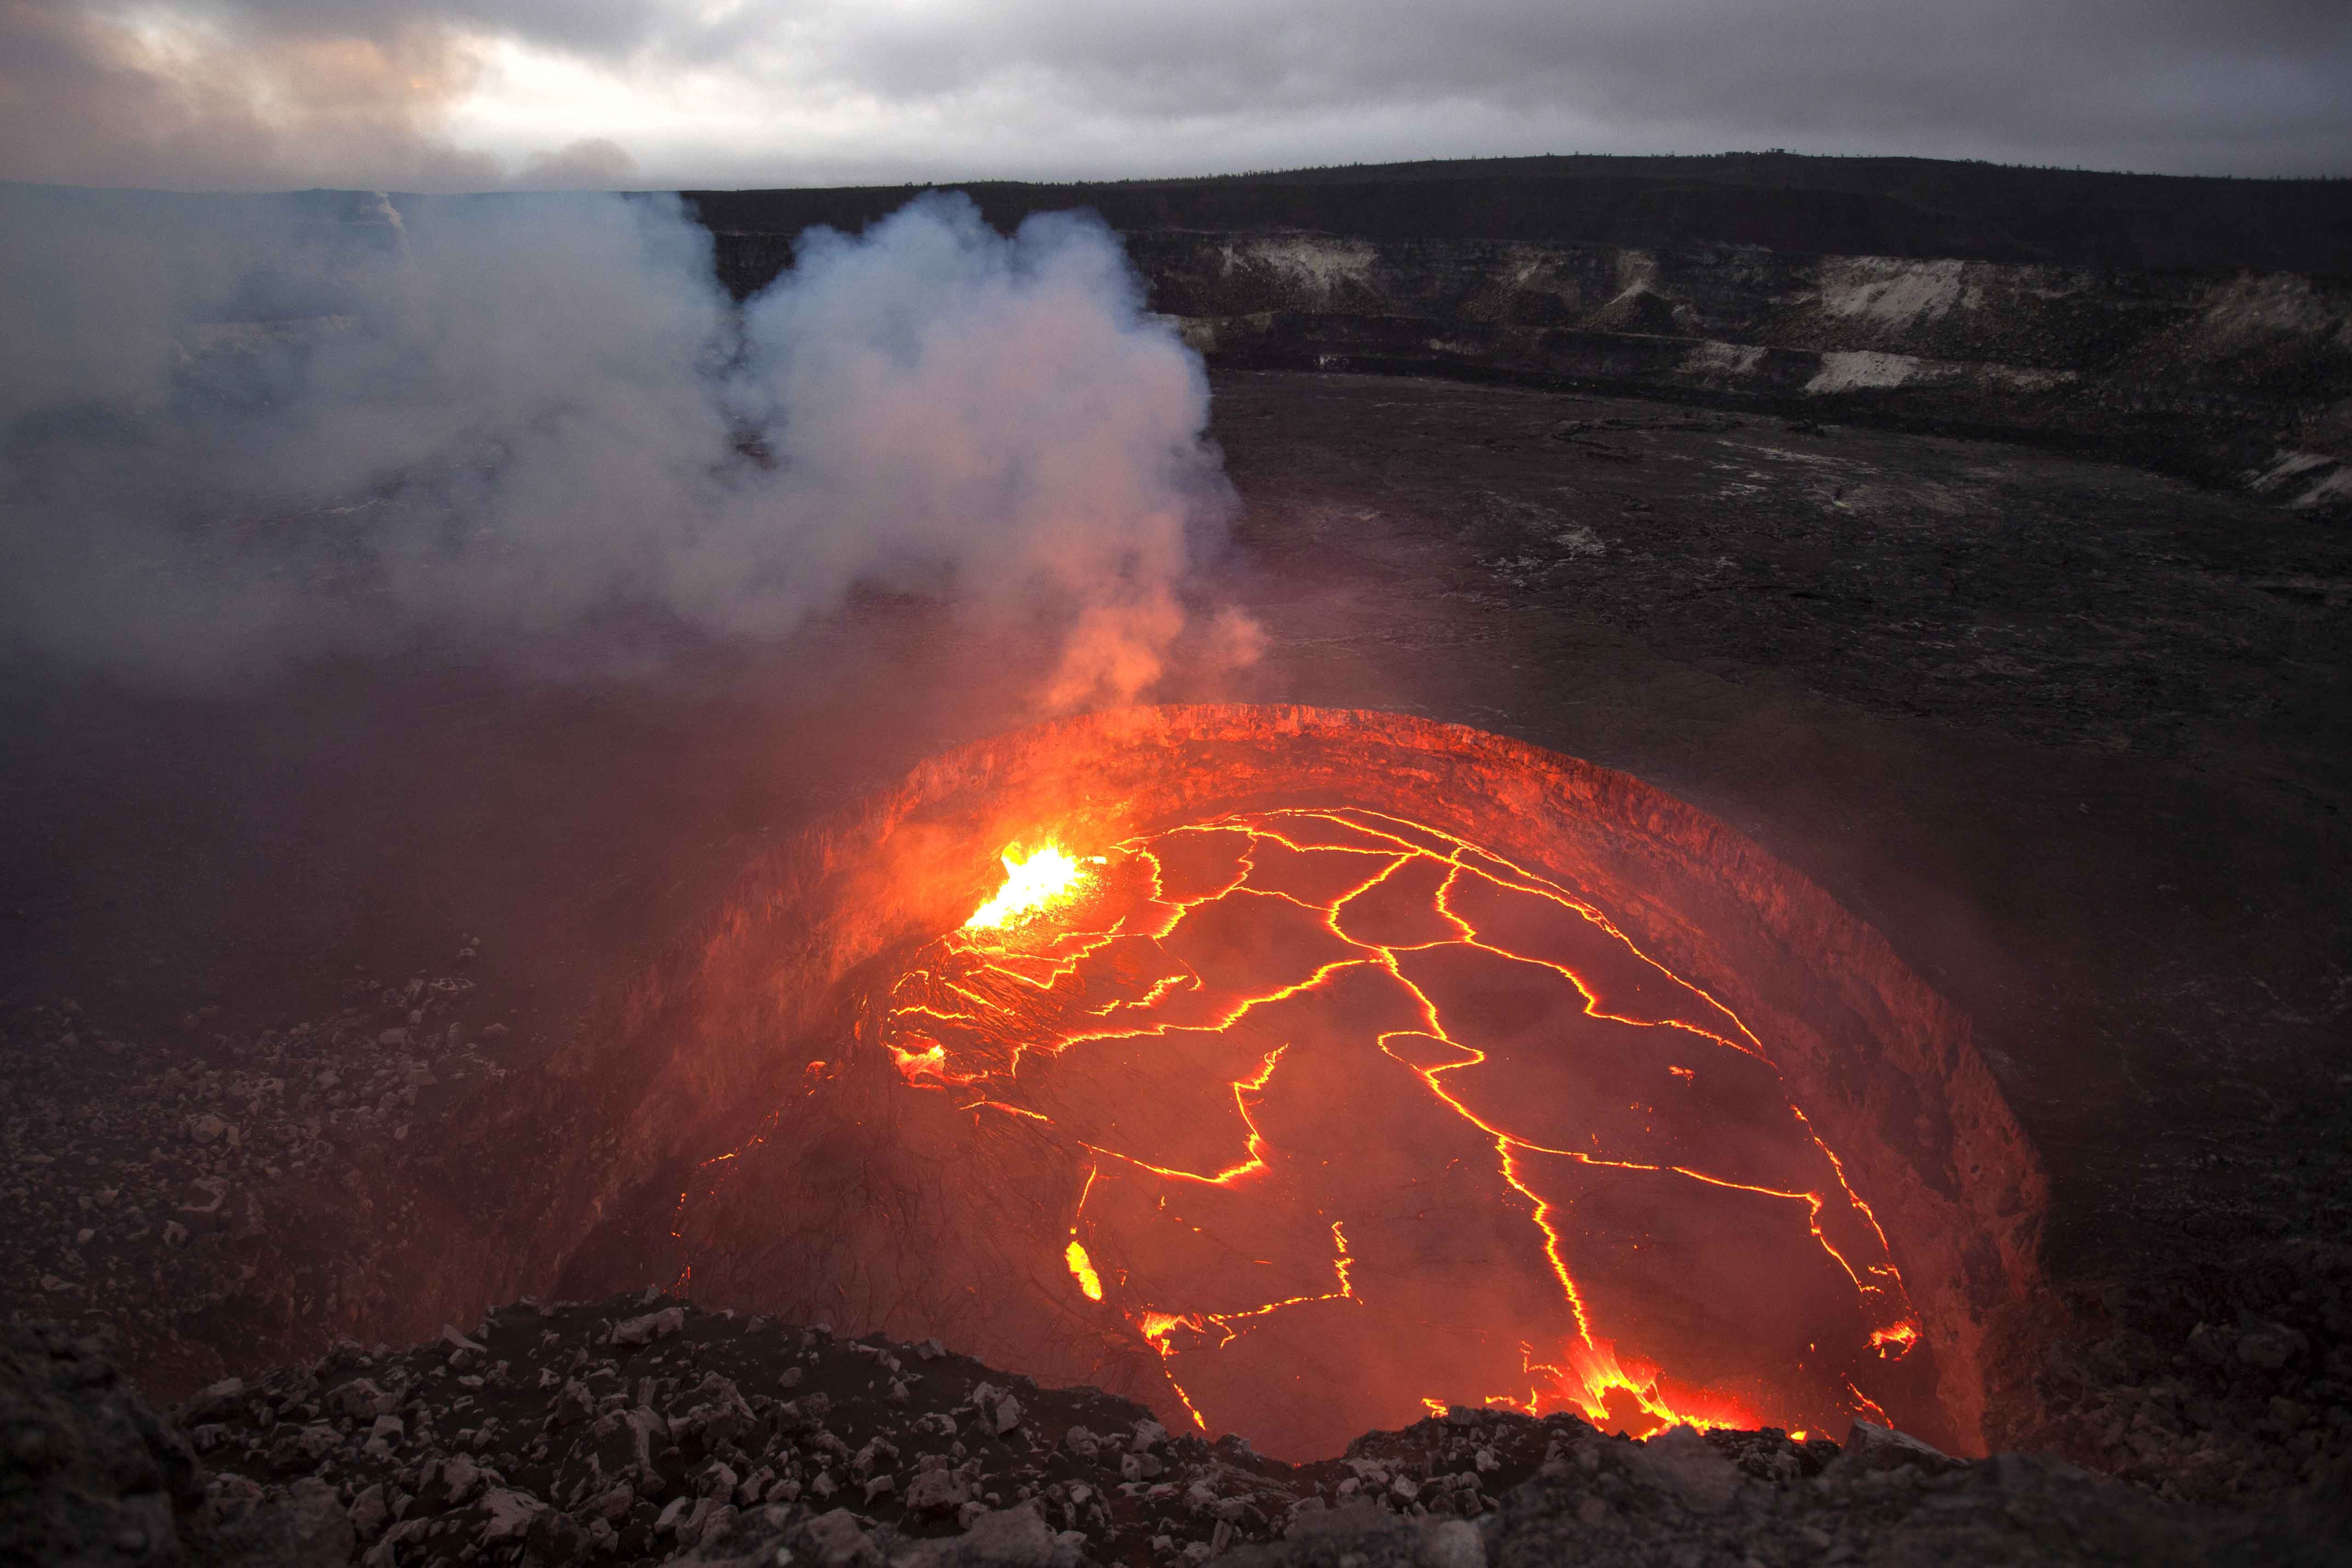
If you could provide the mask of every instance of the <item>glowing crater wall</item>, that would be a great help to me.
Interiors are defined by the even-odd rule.
[[[1632,778],[1472,730],[1387,715],[1289,708],[1189,707],[1124,711],[1040,728],[948,753],[851,818],[756,868],[706,943],[646,979],[601,1045],[618,1145],[565,1262],[568,1291],[642,1277],[662,1242],[697,1299],[948,1343],[1045,1382],[1092,1382],[1295,1456],[1419,1413],[1407,1394],[1593,1410],[1637,1428],[1667,1414],[1822,1425],[1884,1404],[1901,1425],[1958,1448],[1980,1451],[1997,1326],[2032,1291],[2042,1178],[1957,1015],[1828,896],[1722,825]],[[1048,840],[1105,859],[1096,908],[961,944],[948,937],[1003,881],[1000,849]],[[1126,920],[1081,975],[1054,942]],[[656,1239],[625,1183],[656,1171],[668,1221]],[[1027,944],[1043,984],[984,972]],[[1587,1068],[1545,1075],[1568,1029]]]

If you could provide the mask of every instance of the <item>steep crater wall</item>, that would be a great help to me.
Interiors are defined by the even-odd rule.
[[[1129,236],[1158,305],[1213,362],[1264,368],[1377,369],[1498,377],[1960,434],[2029,441],[2249,486],[2292,506],[2336,506],[2352,498],[2352,283],[2291,274],[2141,273],[1990,261],[1785,253],[1730,245],[1658,249],[1454,240],[1377,242],[1329,235],[1155,235]]]

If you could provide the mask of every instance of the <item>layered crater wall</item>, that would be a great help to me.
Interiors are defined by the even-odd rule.
[[[1391,370],[1477,375],[1780,410],[1799,415],[2035,442],[2250,486],[2291,505],[2338,505],[2352,499],[2341,476],[2352,425],[2352,289],[2341,280],[2292,274],[2142,272],[1979,260],[1804,254],[1725,245],[1650,248],[1448,239],[1377,242],[1336,235],[1150,235],[1129,236],[1160,307],[1181,319],[1187,340],[1215,362],[1258,368]]]
[[[1967,1022],[1904,967],[1877,935],[1746,839],[1635,779],[1468,729],[1386,715],[1296,708],[1185,707],[1127,710],[1027,731],[941,756],[894,790],[754,866],[703,936],[639,978],[611,1009],[510,1093],[474,1109],[454,1134],[486,1153],[476,1207],[495,1221],[448,1238],[406,1312],[426,1318],[530,1291],[580,1296],[664,1280],[708,1302],[943,1342],[1049,1383],[1091,1383],[1171,1408],[1189,1372],[1171,1350],[1212,1351],[1214,1308],[1201,1311],[1185,1344],[1147,1295],[1148,1259],[1085,1214],[1091,1168],[1138,1166],[1138,1150],[1027,1105],[994,1117],[905,1065],[915,1041],[892,1033],[887,999],[917,955],[966,921],[1002,881],[1001,851],[1045,836],[1086,852],[1264,811],[1372,810],[1471,844],[1604,913],[1615,937],[1739,1022],[1879,1228],[1917,1342],[1894,1416],[1956,1448],[1980,1452],[1990,1407],[2013,1398],[2011,1337],[2038,1294],[2033,1246],[2045,1197],[2038,1165],[1971,1045]],[[1482,1202],[1541,1246],[1540,1206],[1562,1201],[1530,1180]],[[1379,1216],[1334,1217],[1359,1227],[1339,1284],[1364,1295]],[[1254,1135],[1273,1126],[1252,1094],[1283,1088],[1270,1069],[1234,1101]],[[1085,1237],[1105,1251],[1090,1291],[1068,1249]],[[1162,1194],[1200,1194],[1199,1177],[1177,1169]],[[1657,1170],[1673,1162],[1612,1157],[1598,1164]],[[1454,1399],[1528,1392],[1432,1387]],[[1248,1429],[1227,1407],[1202,1421]]]
[[[1121,233],[1151,300],[1213,363],[1237,368],[1379,371],[1488,378],[2033,443],[2249,488],[2288,506],[2352,507],[2352,244],[2340,183],[2163,179],[1906,161],[1750,157],[1684,160],[1527,160],[1115,185],[968,187],[992,222],[1007,228],[1033,211],[1090,206]],[[730,289],[748,296],[788,266],[798,234],[814,223],[856,227],[907,199],[898,190],[693,193]]]

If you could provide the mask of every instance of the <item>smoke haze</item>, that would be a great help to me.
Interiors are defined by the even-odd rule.
[[[289,197],[200,198],[19,188],[0,193],[0,350],[11,368],[0,395],[0,635],[11,651],[176,687],[265,678],[305,658],[442,645],[557,669],[612,669],[694,638],[772,639],[837,608],[859,587],[929,595],[983,625],[1045,620],[1066,629],[1062,661],[1039,695],[1053,706],[1132,696],[1151,684],[1189,621],[1181,595],[1191,562],[1223,526],[1231,498],[1203,434],[1209,394],[1200,361],[1143,308],[1140,286],[1114,235],[1091,216],[1050,214],[1000,237],[961,196],[925,196],[857,237],[813,230],[792,269],[739,312],[714,281],[708,235],[674,198],[566,195],[423,199],[313,193]],[[1227,620],[1214,635],[1245,654],[1247,633]]]

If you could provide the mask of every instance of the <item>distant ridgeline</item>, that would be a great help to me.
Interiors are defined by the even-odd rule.
[[[1699,244],[1749,246],[1801,253],[1962,259],[2139,270],[2210,269],[2352,274],[2352,180],[2253,180],[2084,172],[1906,158],[1833,158],[1771,152],[1692,157],[1554,156],[1370,165],[1184,179],[1057,184],[988,181],[960,184],[1000,229],[1034,212],[1089,206],[1118,231],[1299,229],[1376,239],[1472,239],[1654,247]],[[854,229],[900,206],[919,186],[686,193],[719,234],[793,234],[816,223]],[[747,273],[729,282],[753,287],[765,280]]]
[[[2265,181],[2108,173],[1937,161],[1738,153],[1707,158],[1553,157],[1369,166],[1196,179],[1056,185],[984,182],[960,186],[1002,230],[1037,212],[1089,207],[1122,234],[1159,309],[1216,366],[1442,373],[1661,397],[2048,444],[2253,487],[2289,506],[2352,506],[2352,180]],[[687,193],[715,237],[720,279],[742,298],[788,266],[795,236],[819,223],[853,231],[904,204],[917,187]]]

